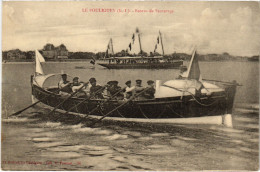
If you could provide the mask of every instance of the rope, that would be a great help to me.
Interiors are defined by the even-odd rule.
[[[141,108],[139,104],[138,106],[142,114],[145,118],[149,119],[144,113]]]
[[[196,102],[202,106],[207,106],[205,107],[210,106],[216,103],[217,101],[217,100],[210,104],[204,104],[200,102],[196,99],[195,95],[192,94],[194,93],[192,93],[187,90],[183,91],[185,90],[181,90],[177,88],[166,85],[163,85],[163,86],[171,88],[184,93],[185,92],[186,92],[190,93],[193,98]]]
[[[184,118],[184,117],[176,112],[168,105],[167,106],[172,112],[181,117]]]

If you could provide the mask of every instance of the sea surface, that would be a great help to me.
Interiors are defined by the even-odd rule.
[[[228,128],[223,126],[211,125],[141,125],[125,126],[113,124],[100,124],[94,128],[85,127],[83,120],[78,117],[65,117],[61,114],[56,114],[52,117],[45,116],[49,111],[43,108],[37,107],[29,109],[17,117],[8,118],[9,115],[31,104],[31,97],[30,76],[35,70],[33,63],[6,63],[2,65],[2,135],[1,166],[3,170],[81,170],[94,171],[98,170],[135,171],[161,171],[168,170],[172,171],[195,170],[259,170],[259,63],[249,62],[230,62],[200,62],[202,77],[206,79],[229,81],[235,80],[243,86],[237,87],[233,116],[233,128]],[[48,62],[43,65],[44,73],[56,73],[65,72],[72,76],[78,76],[83,82],[94,76],[101,85],[110,80],[118,80],[121,87],[128,80],[142,79],[145,86],[147,80],[159,80],[166,81],[178,77],[179,71],[174,69],[148,70],[144,69],[130,70],[109,70],[97,65],[93,67],[89,62],[56,62]]]

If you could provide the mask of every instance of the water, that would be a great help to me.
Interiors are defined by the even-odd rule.
[[[18,118],[7,118],[7,116],[31,103],[30,75],[34,72],[34,65],[30,63],[22,64],[3,64],[2,105],[2,169],[7,170],[131,170],[237,170],[258,170],[258,142],[259,134],[258,130],[259,122],[258,110],[259,88],[259,71],[258,63],[242,62],[201,62],[200,65],[203,78],[216,79],[227,81],[238,80],[236,81],[244,86],[238,88],[236,96],[233,117],[234,128],[227,128],[222,126],[208,125],[152,125],[145,125],[125,126],[113,124],[101,124],[96,128],[89,128],[84,126],[84,120],[78,117],[65,117],[57,113],[52,117],[47,117],[48,110],[41,108],[33,108],[26,111]],[[81,80],[86,81],[91,77],[96,77],[99,83],[103,84],[110,80],[118,80],[121,86],[129,79],[134,80],[141,78],[146,86],[146,81],[160,79],[164,81],[174,78],[178,75],[178,70],[108,70],[97,66],[92,70],[88,62],[84,63],[44,63],[44,71],[51,73],[63,70],[73,76],[79,76]],[[75,66],[85,66],[87,69],[76,69]]]

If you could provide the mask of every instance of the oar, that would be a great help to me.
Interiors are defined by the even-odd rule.
[[[102,87],[98,90],[95,92],[94,92],[92,96],[86,98],[79,103],[72,107],[63,114],[65,115],[69,113],[69,112],[80,105],[84,102],[95,96],[95,95],[101,91],[106,87],[104,86]]]
[[[53,112],[58,108],[65,102],[70,98],[74,96],[76,94],[84,88],[82,87],[85,87],[89,82],[86,83],[82,85],[84,86],[81,86],[78,90],[74,92],[68,97],[60,103],[55,107],[53,107],[55,108],[46,115],[48,115],[52,113]]]
[[[104,118],[108,116],[112,113],[120,108],[125,105],[136,97],[140,95],[150,89],[152,88],[150,87],[145,89],[139,93],[135,95],[134,95],[124,103],[118,106],[106,114],[96,121],[95,121],[88,127],[91,127],[97,123],[98,122],[99,122],[104,119]]]
[[[121,92],[123,91],[121,90],[123,90],[127,87],[125,87],[121,89],[107,99],[103,102],[101,103],[104,103],[110,100],[115,97],[115,96]],[[91,110],[86,116],[87,117],[96,110],[98,109],[98,105],[97,107]]]
[[[24,111],[34,106],[44,100],[51,96],[52,95],[50,95],[45,97],[41,100],[39,100],[32,104],[26,107],[25,108],[18,111],[10,115],[9,117],[18,115]],[[61,88],[56,91],[55,92],[57,93],[63,89],[64,88]]]
[[[42,100],[39,100],[38,101],[30,105],[25,108],[18,111],[10,115],[9,117],[18,115],[24,111],[34,106],[42,101]],[[50,96],[48,96],[43,99],[43,100],[46,99],[48,97]]]

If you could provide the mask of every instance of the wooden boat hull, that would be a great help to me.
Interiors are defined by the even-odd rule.
[[[197,125],[195,124],[220,125],[224,125],[228,127],[232,127],[232,118],[231,114],[223,114],[225,115],[209,116],[196,117],[186,118],[155,118],[151,119],[143,118],[132,118],[112,117],[107,117],[103,120],[110,122],[123,122],[125,126],[125,122],[127,122],[127,124],[132,123],[154,124],[162,125],[181,124],[181,125],[186,124],[190,124]],[[87,119],[91,121],[100,119],[100,116],[93,115],[89,115]],[[71,115],[79,116],[85,119],[86,115],[87,114],[84,114],[73,112],[68,113]],[[46,108],[51,110],[54,108],[45,104],[40,104],[37,106]],[[33,103],[39,101],[33,95],[32,98]],[[66,111],[65,110],[57,109],[56,111],[61,113],[65,113]]]
[[[168,62],[158,63],[143,63],[127,64],[120,64],[98,63],[100,65],[109,69],[178,69],[182,64],[183,66],[183,61],[175,61],[177,62],[166,63]]]
[[[234,96],[228,96],[228,93],[224,92],[220,92],[212,95],[209,97],[201,97],[199,101],[191,96],[165,98],[145,100],[134,100],[129,102],[116,111],[110,114],[109,117],[123,118],[154,119],[160,119],[183,118],[199,117],[208,116],[214,116],[223,115],[227,113],[231,113],[232,111]],[[123,103],[126,101],[122,100],[111,100],[107,101],[106,99],[92,99],[83,103],[76,108],[70,111],[76,113],[87,115],[93,115],[99,117],[104,115]],[[44,104],[51,107],[54,107],[67,98],[53,92],[58,88],[54,88],[47,90],[33,84],[32,85],[32,94],[36,99],[40,100]],[[83,98],[70,98],[58,109],[65,111],[69,109],[79,103],[82,102]],[[92,109],[96,109],[94,112]],[[93,111],[91,114],[88,113]]]

